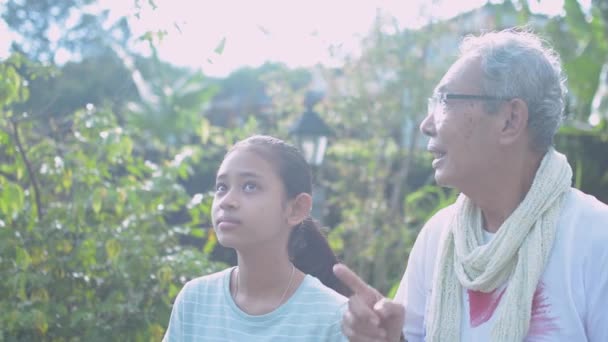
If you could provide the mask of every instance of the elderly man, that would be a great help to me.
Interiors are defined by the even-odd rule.
[[[333,271],[355,291],[343,319],[343,331],[353,341],[523,341],[608,341],[608,205],[571,187],[572,171],[565,156],[553,149],[552,141],[562,119],[565,93],[559,58],[534,34],[515,31],[503,31],[465,39],[461,46],[461,56],[443,77],[429,101],[428,114],[419,127],[430,139],[428,149],[435,157],[432,163],[438,184],[459,189],[461,193],[456,202],[438,213],[423,227],[411,252],[406,270],[394,301],[386,300],[343,265],[337,265]]]

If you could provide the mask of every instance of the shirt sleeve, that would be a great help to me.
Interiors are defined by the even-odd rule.
[[[168,327],[163,338],[162,342],[180,342],[184,340],[183,331],[183,327],[182,323],[183,321],[184,305],[183,301],[184,295],[188,286],[188,282],[177,296],[174,302],[172,309]]]
[[[406,269],[395,297],[395,301],[405,306],[406,315],[403,330],[403,334],[406,340],[410,342],[424,341],[424,314],[425,310],[426,294],[424,290],[424,275],[422,274],[424,265],[422,253],[424,249],[422,236],[419,236],[414,244],[413,248],[409,256]]]

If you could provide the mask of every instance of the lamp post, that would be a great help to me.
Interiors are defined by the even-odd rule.
[[[289,130],[289,134],[294,137],[296,144],[313,170],[314,175],[316,172],[323,162],[329,136],[333,135],[332,131],[317,113],[312,108],[320,97],[314,93],[309,93],[305,100],[306,109],[299,119],[295,122]],[[320,186],[313,191],[313,206],[311,214],[315,219],[321,221],[323,204],[324,204],[325,196],[323,187]]]

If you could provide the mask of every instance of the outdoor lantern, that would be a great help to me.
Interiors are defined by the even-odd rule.
[[[311,105],[307,105],[307,109],[289,130],[289,134],[294,137],[297,145],[303,154],[307,162],[313,166],[318,166],[322,164],[329,136],[332,135],[332,131],[316,112],[313,111]]]

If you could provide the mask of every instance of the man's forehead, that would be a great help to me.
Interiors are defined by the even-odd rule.
[[[481,74],[480,62],[479,58],[472,56],[465,56],[458,59],[448,70],[434,90],[434,93],[444,93],[454,91],[454,88],[465,88],[476,89],[480,88]]]

